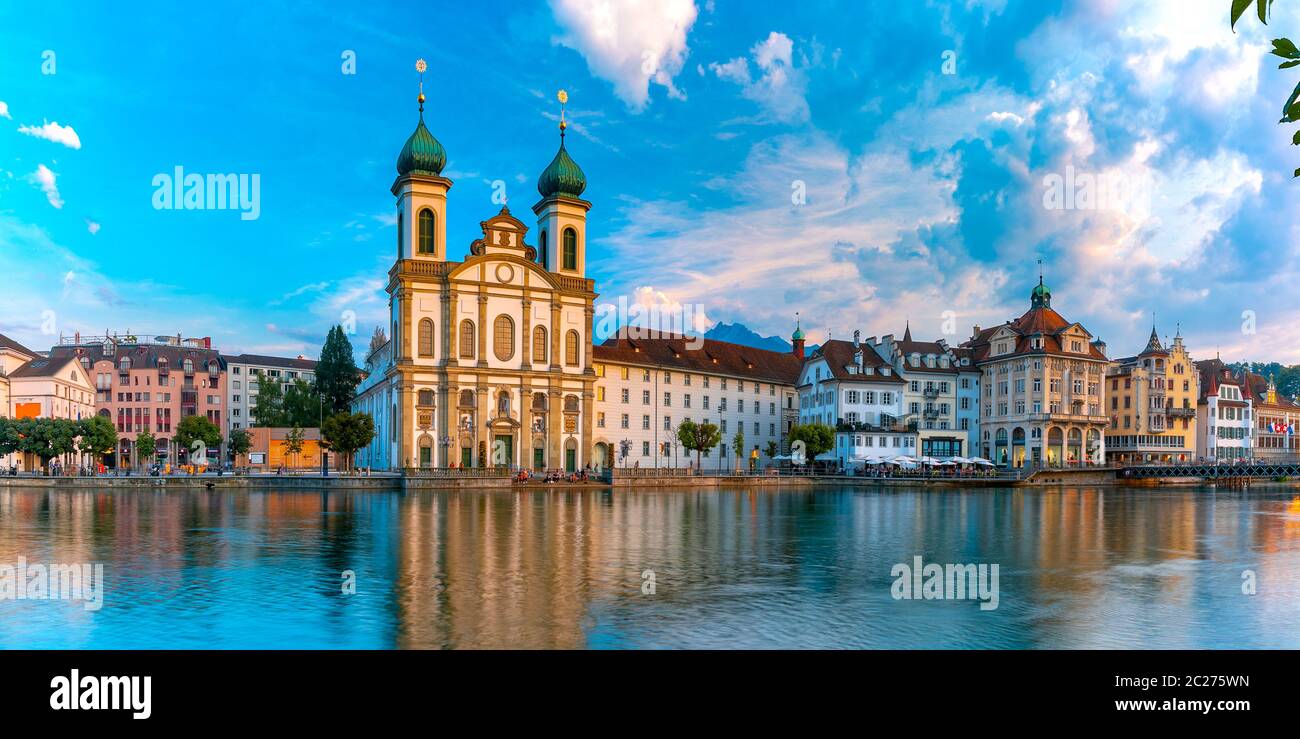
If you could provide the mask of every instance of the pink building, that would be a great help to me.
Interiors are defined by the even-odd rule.
[[[208,339],[181,339],[177,337],[157,337],[151,341],[117,335],[101,337],[76,337],[51,349],[51,358],[74,357],[80,362],[95,388],[95,413],[111,419],[119,434],[118,450],[110,464],[118,466],[147,465],[155,460],[139,459],[136,450],[136,438],[141,431],[149,430],[156,440],[156,462],[176,464],[187,460],[189,451],[176,449],[171,440],[181,419],[195,415],[204,416],[224,432],[225,378],[226,365],[218,352],[212,349]],[[214,462],[222,458],[220,449],[210,449],[207,456]]]

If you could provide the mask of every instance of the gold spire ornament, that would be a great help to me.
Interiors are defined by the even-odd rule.
[[[423,74],[427,69],[427,63],[421,58],[416,60],[415,69],[420,76],[418,100],[419,106],[419,111],[423,113],[423,105],[425,101],[425,96],[423,92]]]
[[[562,89],[557,92],[557,98],[561,105],[561,120],[559,126],[562,138],[564,136],[564,132],[567,127],[567,124],[565,118],[565,109],[568,99],[568,93]]]

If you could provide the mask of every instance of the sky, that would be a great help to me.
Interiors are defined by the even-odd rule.
[[[738,321],[765,335],[790,335],[797,312],[810,341],[903,332],[954,343],[1024,312],[1041,267],[1057,310],[1107,342],[1112,357],[1140,352],[1155,321],[1166,340],[1179,329],[1194,357],[1300,363],[1300,305],[1293,299],[1300,231],[1292,174],[1300,158],[1278,116],[1300,70],[1280,70],[1267,51],[1274,36],[1300,37],[1300,2],[1278,2],[1267,29],[1251,16],[1230,31],[1227,0],[981,0],[837,3],[700,0],[484,0],[480,2],[368,3],[147,4],[130,13],[105,2],[0,5],[0,332],[41,351],[62,333],[209,336],[223,352],[316,356],[329,325],[343,322],[360,353],[374,326],[387,324],[386,275],[394,257],[394,160],[417,122],[415,59],[427,60],[425,122],[449,153],[448,255],[460,260],[504,196],[516,216],[533,226],[536,179],[557,150],[558,90],[568,91],[569,151],[588,176],[588,270],[605,305],[689,306],[699,328]],[[179,167],[186,173],[257,175],[256,209],[166,208],[157,183]]]

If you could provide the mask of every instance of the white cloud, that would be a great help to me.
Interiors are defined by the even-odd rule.
[[[87,225],[87,229],[90,234],[94,235],[98,233],[101,228],[101,224],[86,217],[85,221]]]
[[[712,63],[709,67],[719,78],[743,86],[743,96],[758,103],[772,117],[782,122],[795,123],[809,120],[809,109],[806,99],[807,78],[803,70],[793,66],[793,41],[783,33],[771,32],[768,37],[751,48],[751,56],[760,76],[756,79],[752,78],[748,60],[740,56],[723,63]]]
[[[31,126],[23,125],[18,128],[18,132],[57,143],[73,149],[81,149],[81,143],[77,134],[71,126],[62,126],[56,122],[47,121],[41,126]]]
[[[7,103],[4,101],[0,101],[0,117],[8,119],[12,119],[12,116],[10,115]]]
[[[664,87],[670,97],[684,99],[684,93],[675,86],[673,79],[681,70],[688,52],[687,36],[699,12],[693,0],[551,0],[551,7],[557,21],[566,33],[555,41],[583,55],[592,74],[613,83],[616,94],[634,110],[643,110],[649,101],[649,86],[651,82]]]
[[[64,203],[56,184],[57,175],[43,164],[39,164],[37,170],[28,178],[32,183],[39,187],[46,196],[50,205],[57,209],[61,209]]]

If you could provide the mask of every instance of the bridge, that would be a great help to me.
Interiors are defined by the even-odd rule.
[[[1222,479],[1257,478],[1279,478],[1286,477],[1300,479],[1300,462],[1279,462],[1253,461],[1246,463],[1227,464],[1203,463],[1190,463],[1163,465],[1146,465],[1128,466],[1119,468],[1117,475],[1119,479],[1198,478],[1211,480]]]

